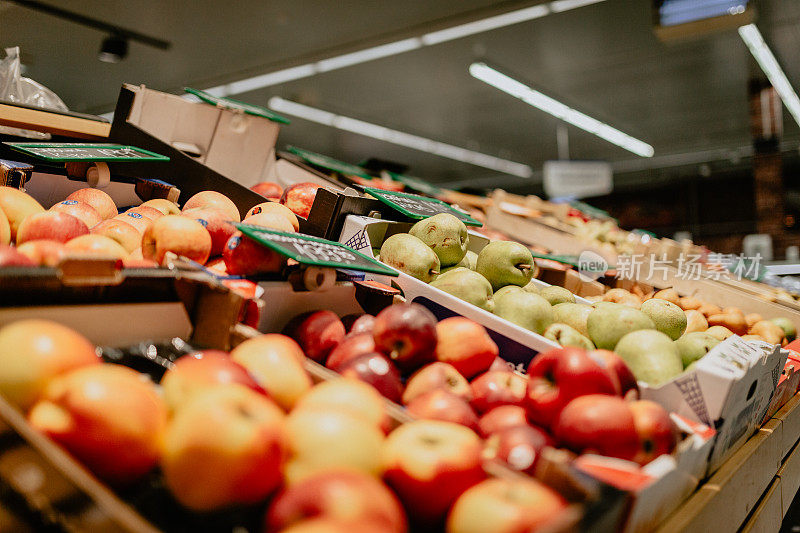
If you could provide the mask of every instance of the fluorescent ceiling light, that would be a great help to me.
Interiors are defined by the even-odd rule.
[[[643,157],[651,157],[655,154],[653,147],[610,126],[578,111],[494,69],[483,63],[473,63],[468,70],[472,76],[535,107],[577,127],[594,134],[614,144]]]
[[[773,54],[767,45],[755,24],[748,24],[738,29],[740,35],[756,60],[766,75],[794,119],[800,126],[800,99],[788,80]]]
[[[268,106],[274,111],[377,139],[436,155],[524,178],[530,177],[533,173],[530,166],[455,146],[344,116],[338,115],[322,110],[287,100],[276,96],[269,99]]]
[[[552,13],[557,13],[605,1],[603,0],[555,0],[525,8],[428,33],[422,35],[324,59],[319,61],[276,71],[205,89],[206,92],[218,97],[230,96],[264,88],[334,70],[382,58],[500,28],[540,18]]]

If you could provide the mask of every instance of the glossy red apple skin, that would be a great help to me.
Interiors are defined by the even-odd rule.
[[[488,371],[471,382],[473,397],[471,404],[476,411],[482,414],[502,405],[514,405],[521,406],[525,403],[527,384],[527,377],[512,372],[500,371]]]
[[[18,252],[13,246],[2,244],[0,244],[0,267],[21,266],[35,266],[35,264],[29,257]]]
[[[345,328],[339,317],[331,311],[327,310],[305,312],[292,319],[285,327],[283,333],[296,340],[308,357],[317,362],[324,364],[330,354],[342,341],[345,335]]]
[[[376,350],[387,355],[400,369],[404,373],[409,373],[425,364],[433,361],[437,343],[436,318],[429,310],[418,304],[408,304],[404,303],[392,305],[384,309],[376,316],[373,328],[373,334]]]
[[[66,200],[74,200],[86,203],[94,208],[103,219],[108,219],[118,215],[118,210],[111,196],[99,189],[87,187],[82,189],[77,190],[67,196]]]
[[[437,420],[459,424],[467,427],[473,430],[477,430],[478,422],[478,416],[469,404],[463,399],[443,389],[436,389],[415,397],[406,406],[407,413],[416,419]]]
[[[252,186],[250,189],[255,192],[267,198],[278,200],[281,196],[283,192],[283,188],[279,184],[272,182],[261,182]]]
[[[343,376],[358,379],[373,386],[379,393],[391,401],[399,403],[403,392],[403,386],[399,372],[392,362],[382,354],[374,352],[363,354],[348,360],[344,364],[337,366],[337,372]]]
[[[367,333],[372,334],[375,318],[373,315],[367,314],[353,314],[342,317],[342,320],[345,325],[346,329],[348,335],[354,335],[362,333]]]
[[[495,371],[495,370],[500,371],[513,372],[513,370],[510,363],[498,356],[492,363],[488,370]]]
[[[633,399],[637,399],[639,391],[637,380],[630,369],[621,357],[612,351],[599,349],[589,351],[589,356],[616,375],[618,379],[622,396],[627,397],[631,396]]]
[[[339,368],[351,360],[365,354],[375,352],[375,344],[372,335],[367,333],[346,335],[338,345],[332,350],[327,358],[325,363],[327,367],[335,371],[339,371]]]
[[[411,521],[428,528],[411,527],[413,531],[431,528],[442,522],[449,508],[459,495],[485,478],[481,457],[482,447],[481,439],[472,431],[461,425],[439,421],[420,420],[401,425],[390,434],[385,442],[382,457],[383,479],[396,493],[406,509]]]
[[[53,240],[64,243],[72,239],[89,233],[89,228],[83,221],[74,216],[64,212],[56,211],[46,211],[40,213],[36,213],[25,218],[20,225],[17,231],[16,238],[17,245],[34,240]]]
[[[590,394],[603,394],[620,396],[619,384],[615,374],[592,359],[584,349],[572,347],[564,347],[541,353],[534,358],[528,369],[529,378],[526,402],[529,421],[544,428],[551,428],[559,413],[571,400],[579,396]]]
[[[90,229],[101,222],[103,219],[96,209],[87,203],[76,200],[65,200],[54,205],[49,209],[52,211],[60,211],[71,215],[83,221]]]
[[[212,207],[222,209],[225,211],[229,218],[238,223],[241,219],[241,215],[237,207],[232,200],[223,194],[216,191],[206,190],[197,193],[187,200],[183,207],[183,212],[196,208],[203,208]]]
[[[287,262],[285,257],[271,249],[257,243],[237,231],[229,239],[224,247],[222,255],[226,271],[229,275],[246,276],[262,274],[277,273],[283,269]]]
[[[661,455],[672,453],[678,438],[676,430],[667,411],[657,403],[645,400],[629,402],[629,407],[633,416],[635,428],[639,436],[640,448],[634,459],[637,463],[644,465]]]
[[[308,182],[302,182],[287,187],[283,192],[280,198],[280,203],[286,206],[298,216],[307,219],[314,201],[317,191],[321,186]]]
[[[195,219],[203,225],[211,237],[212,243],[210,256],[216,256],[222,254],[226,243],[230,238],[237,231],[230,216],[223,210],[218,208],[209,207],[191,209],[184,212],[184,216]]]
[[[452,317],[440,321],[436,327],[438,341],[436,347],[435,355],[437,360],[453,365],[465,378],[470,379],[488,370],[498,355],[498,347],[490,337],[483,326],[463,317]]]
[[[524,426],[528,425],[526,410],[522,406],[516,405],[501,405],[490,410],[483,415],[479,420],[478,427],[479,433],[482,437],[487,438],[496,433],[505,429],[520,426]]]
[[[437,361],[424,366],[411,375],[407,381],[405,390],[403,394],[403,403],[407,404],[418,396],[434,390],[441,389],[457,396],[468,402],[472,400],[472,390],[469,383],[459,371],[450,364]]]
[[[536,464],[544,447],[554,445],[552,440],[544,431],[529,425],[517,425],[500,430],[487,439],[484,452],[484,458],[488,460],[500,460],[514,470],[527,473],[533,475]]]
[[[49,240],[36,240],[32,241],[28,241],[17,247],[17,251],[21,254],[27,256],[34,264],[53,267],[56,266],[63,260],[67,253],[65,244],[57,241]]]
[[[388,533],[405,533],[407,526],[405,514],[397,498],[383,483],[371,476],[349,470],[333,470],[313,475],[282,490],[271,503],[266,515],[265,533],[282,531],[294,524],[311,519],[324,518],[348,521],[369,522],[381,531]]]
[[[602,455],[634,461],[640,449],[640,440],[636,429],[634,417],[627,402],[619,397],[602,394],[591,394],[577,397],[568,403],[560,412],[554,426],[554,436],[559,444],[577,453],[598,453]]]

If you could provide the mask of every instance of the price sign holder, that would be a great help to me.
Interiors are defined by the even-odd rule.
[[[455,209],[444,201],[413,194],[383,190],[365,186],[364,191],[385,204],[400,212],[404,215],[415,220],[420,220],[441,213],[446,213],[454,215],[467,225],[480,227],[483,224],[470,216]]]
[[[399,276],[395,270],[371,258],[340,243],[298,233],[289,233],[272,230],[257,226],[240,223],[235,226],[245,235],[258,243],[298,262],[306,265],[359,271],[391,276]]]
[[[393,179],[402,183],[408,188],[427,195],[436,196],[441,193],[441,189],[419,178],[396,173],[392,172],[388,172],[389,176]]]
[[[369,180],[375,179],[364,168],[334,159],[330,157],[307,150],[292,146],[288,146],[287,151],[299,157],[308,164],[345,175],[354,175]]]
[[[264,118],[276,122],[284,124],[290,124],[289,120],[263,107],[242,102],[234,99],[217,97],[207,92],[193,88],[185,87],[184,91],[197,97],[202,101],[208,104],[223,108],[241,111],[247,114]]]
[[[169,157],[136,147],[116,144],[98,143],[46,143],[24,142],[4,142],[3,144],[17,151],[41,160],[55,163],[78,162],[114,162],[169,161]]]

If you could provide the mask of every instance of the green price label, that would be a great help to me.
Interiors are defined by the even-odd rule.
[[[135,147],[115,144],[61,143],[30,143],[4,142],[4,144],[18,151],[34,157],[52,162],[69,162],[73,161],[94,162],[158,161],[169,161],[169,157]]]
[[[393,173],[394,172],[388,172],[391,178],[402,183],[407,187],[418,192],[432,196],[436,196],[441,193],[441,189],[421,179],[416,177]]]
[[[184,91],[197,97],[206,103],[216,106],[228,109],[238,110],[250,115],[266,118],[274,122],[285,124],[290,124],[289,120],[263,107],[246,103],[233,99],[225,97],[223,98],[217,97],[201,90],[185,87]]]
[[[290,153],[298,156],[306,162],[314,166],[320,167],[343,174],[347,174],[359,176],[370,180],[374,178],[364,169],[358,166],[343,162],[327,156],[299,148],[290,145],[287,149]]]
[[[365,187],[365,191],[387,205],[395,209],[405,215],[416,220],[420,220],[441,213],[446,213],[454,215],[467,225],[474,226],[482,226],[482,223],[476,220],[467,214],[455,209],[444,201],[412,194],[378,189],[369,187]]]
[[[289,233],[271,230],[258,226],[239,223],[235,225],[243,234],[262,245],[272,249],[285,256],[307,265],[346,269],[373,273],[391,276],[399,276],[395,270],[343,244],[319,238],[297,233]]]

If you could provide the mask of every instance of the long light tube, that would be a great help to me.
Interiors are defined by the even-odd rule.
[[[795,121],[800,125],[800,99],[788,80],[772,52],[769,48],[755,24],[748,24],[739,28],[738,32],[757,62],[768,78]]]
[[[600,137],[609,142],[643,157],[651,157],[655,154],[652,146],[620,131],[611,126],[582,113],[508,76],[485,64],[480,62],[471,64],[468,70],[473,77],[525,102],[530,105],[548,113],[575,126]]]
[[[534,173],[530,166],[418,136],[329,112],[287,100],[276,96],[269,99],[268,106],[274,111],[380,140],[413,149],[523,178],[528,178]]]

